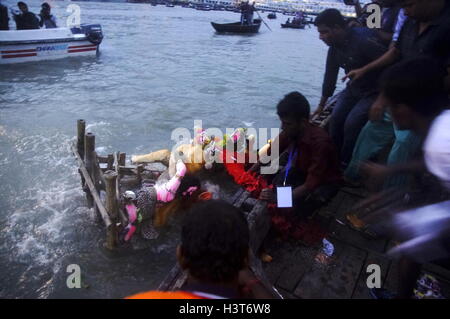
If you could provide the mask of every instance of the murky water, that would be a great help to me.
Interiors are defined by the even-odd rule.
[[[69,150],[69,145],[76,133],[76,119],[83,118],[88,122],[88,130],[97,134],[97,151],[102,154],[119,150],[129,154],[144,153],[161,148],[171,147],[170,132],[177,127],[193,128],[193,119],[202,119],[204,127],[239,127],[249,121],[256,127],[279,127],[274,106],[284,94],[297,89],[308,97],[314,107],[319,99],[327,47],[317,39],[315,28],[303,30],[282,30],[278,25],[286,19],[283,15],[277,20],[267,20],[273,32],[262,26],[258,35],[216,35],[209,21],[231,22],[239,20],[239,14],[227,12],[205,12],[184,8],[153,7],[147,4],[76,2],[81,8],[82,23],[101,23],[105,37],[99,58],[74,58],[58,61],[0,66],[0,298],[53,298],[57,297],[118,298],[140,291],[155,288],[175,262],[174,250],[178,239],[178,226],[170,224],[151,249],[115,254],[110,254],[103,249],[104,231],[101,224],[96,223],[92,212],[88,209],[81,189],[76,163]],[[66,285],[66,266],[73,263],[81,265],[83,289],[68,289]],[[64,24],[68,1],[52,1],[52,6],[60,24]],[[38,13],[39,1],[28,1],[31,11]],[[9,6],[16,1],[2,1]]]

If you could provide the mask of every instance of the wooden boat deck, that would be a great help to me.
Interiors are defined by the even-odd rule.
[[[394,244],[387,239],[369,239],[359,232],[337,222],[336,219],[342,219],[354,204],[366,197],[365,193],[359,189],[343,188],[328,205],[324,207],[318,212],[316,217],[329,231],[327,238],[333,244],[335,249],[332,263],[327,266],[315,261],[315,256],[323,249],[321,244],[316,247],[307,247],[297,242],[286,242],[274,239],[266,245],[267,253],[273,257],[273,261],[269,263],[264,263],[263,267],[267,277],[271,283],[285,299],[309,298],[322,299],[371,299],[366,283],[368,275],[366,271],[368,265],[377,264],[381,267],[382,279],[382,287],[393,291],[397,290],[397,281],[398,267],[397,262],[388,258],[385,253]],[[450,271],[432,264],[428,264],[423,267],[423,272],[434,276],[440,283],[443,295],[450,298]]]

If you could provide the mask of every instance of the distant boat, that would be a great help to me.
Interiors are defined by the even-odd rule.
[[[203,11],[211,11],[212,9],[209,5],[199,4],[196,6],[196,10]]]
[[[301,29],[305,29],[305,24],[301,23],[303,24],[291,23],[285,23],[280,25],[282,26],[280,27],[285,28]]]
[[[175,5],[173,4],[168,3],[167,5],[166,3],[166,7],[175,7]]]
[[[218,33],[239,33],[243,34],[256,33],[258,32],[261,25],[261,20],[257,19],[255,19],[253,24],[249,25],[243,25],[239,22],[222,24],[211,22],[211,24]]]
[[[267,16],[268,19],[276,19],[277,17],[275,13],[269,13]]]

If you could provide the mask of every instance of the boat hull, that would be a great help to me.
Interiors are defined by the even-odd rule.
[[[249,25],[243,25],[239,22],[223,24],[219,24],[217,23],[211,22],[211,24],[215,30],[219,33],[237,33],[248,34],[255,33],[259,32],[259,29],[261,25],[261,21],[256,19],[255,18],[254,23],[255,24]]]
[[[95,56],[98,49],[98,45],[93,44],[86,40],[84,41],[51,42],[43,43],[27,44],[5,45],[0,45],[0,52],[1,56],[0,60],[0,64],[20,63],[27,62],[59,59],[68,57],[79,56]]]
[[[281,24],[281,27],[284,28],[302,29],[305,29],[305,25],[303,24],[300,25],[296,24]]]
[[[0,31],[0,64],[6,64],[32,62],[47,60],[52,60],[76,56],[96,56],[103,36],[95,38],[90,34],[80,33],[78,29],[59,28],[57,29],[21,30],[7,31]]]

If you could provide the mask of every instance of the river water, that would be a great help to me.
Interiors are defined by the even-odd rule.
[[[209,22],[238,22],[239,14],[228,12],[206,12],[183,8],[153,7],[147,4],[52,1],[53,11],[60,25],[65,24],[67,5],[75,3],[81,7],[81,23],[101,23],[105,36],[98,58],[73,58],[57,61],[0,66],[0,298],[120,298],[135,292],[156,288],[175,261],[174,251],[178,240],[178,228],[169,224],[165,232],[150,249],[112,254],[103,249],[105,235],[102,225],[96,222],[92,211],[87,208],[84,194],[81,190],[77,166],[69,147],[76,134],[76,120],[83,117],[88,123],[87,129],[97,135],[97,150],[101,155],[118,151],[134,154],[172,147],[170,139],[172,130],[179,127],[193,128],[194,119],[203,120],[203,127],[233,128],[252,123],[254,127],[279,127],[274,108],[279,99],[288,92],[298,90],[307,96],[313,108],[318,103],[327,48],[319,39],[314,28],[302,30],[282,30],[279,24],[288,17],[280,15],[278,20],[266,20],[273,32],[263,25],[258,35],[217,35]],[[66,285],[67,267],[71,264],[78,264],[82,272],[82,289],[68,289]],[[40,1],[29,0],[30,10],[37,14]],[[16,1],[7,0],[2,2],[11,7]]]

